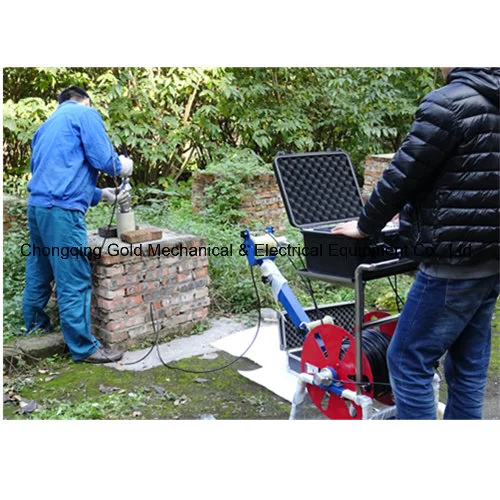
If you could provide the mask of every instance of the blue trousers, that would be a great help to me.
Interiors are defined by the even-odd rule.
[[[91,271],[88,256],[83,252],[75,250],[87,247],[87,235],[83,213],[56,207],[49,208],[28,206],[28,221],[30,236],[30,247],[23,246],[23,253],[28,254],[26,262],[26,283],[23,299],[23,313],[26,330],[29,333],[38,328],[48,331],[51,327],[49,318],[44,310],[52,292],[50,282],[55,279],[58,305],[62,332],[72,358],[76,361],[83,359],[95,352],[101,344],[90,332]]]
[[[387,353],[389,372],[399,419],[436,419],[436,414],[432,382],[434,367],[440,358],[447,352],[444,364],[444,369],[448,390],[448,396],[444,419],[481,419],[491,347],[491,321],[499,289],[499,275],[478,279],[439,279],[419,271],[409,294]]]

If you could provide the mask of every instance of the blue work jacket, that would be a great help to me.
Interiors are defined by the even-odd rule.
[[[101,197],[102,191],[96,187],[98,172],[101,171],[113,176],[121,174],[121,163],[106,132],[101,116],[96,110],[72,101],[64,101],[56,110],[40,127],[35,133],[32,143],[31,171],[32,177],[27,186],[29,192],[28,205],[50,207],[54,206],[70,210],[77,210],[85,213],[89,207],[97,204]]]

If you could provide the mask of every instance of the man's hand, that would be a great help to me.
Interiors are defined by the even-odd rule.
[[[341,223],[334,227],[331,231],[331,233],[339,235],[344,235],[348,237],[360,239],[358,238],[364,238],[365,236],[361,234],[358,228],[358,224],[357,220],[353,220],[345,223]]]
[[[132,175],[133,169],[133,160],[130,158],[120,154],[119,159],[122,166],[121,174],[119,174],[123,177],[129,177]]]
[[[119,188],[103,188],[102,191],[102,200],[112,203],[116,200],[119,205],[126,203],[130,201],[131,197],[130,191],[123,190],[119,190]]]

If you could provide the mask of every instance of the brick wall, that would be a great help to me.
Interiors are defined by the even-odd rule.
[[[145,339],[154,340],[154,333],[150,317],[150,303],[153,305],[160,337],[164,338],[174,333],[187,332],[208,315],[209,297],[208,257],[202,255],[202,248],[207,246],[205,240],[195,236],[163,230],[163,239],[130,246],[113,237],[107,240],[100,258],[92,258],[93,274],[92,272],[93,290],[91,313],[92,333],[108,345],[121,345],[127,347],[140,344]],[[166,256],[162,254],[153,255],[150,245],[155,249],[174,251],[182,246],[197,255]],[[90,248],[99,248],[103,241],[94,230],[88,234]]]
[[[379,154],[375,155],[367,156],[365,160],[364,175],[364,183],[362,191],[362,195],[365,200],[368,199],[376,184],[380,178],[384,170],[388,167],[392,160],[394,154]]]
[[[262,229],[267,226],[273,226],[276,233],[281,233],[285,230],[286,214],[277,182],[273,174],[269,173],[257,177],[247,185],[252,194],[243,200],[241,210],[248,214],[240,220],[242,225],[246,225],[255,220],[259,221],[262,227],[253,229]],[[215,175],[206,173],[202,171],[197,171],[193,173],[192,194],[192,206],[195,211],[202,212],[208,202],[205,196],[204,190],[206,186],[213,184]]]

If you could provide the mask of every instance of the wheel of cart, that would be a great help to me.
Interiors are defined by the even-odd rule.
[[[382,311],[364,312],[364,286],[367,281],[408,272],[415,269],[416,263],[407,259],[396,259],[386,262],[371,264],[361,264],[356,268],[354,279],[355,298],[353,302],[327,305],[328,313],[338,317],[343,325],[320,324],[308,334],[300,349],[300,367],[298,392],[292,405],[291,419],[297,412],[296,404],[303,400],[304,390],[308,393],[311,400],[321,413],[331,419],[397,419],[397,412],[390,385],[386,357],[387,349],[396,327],[399,314],[392,315]],[[338,278],[302,270],[300,274],[308,278],[339,284]],[[444,405],[438,401],[440,380],[439,374],[436,372],[433,383],[438,415],[442,416]],[[286,336],[290,334],[282,320],[281,329],[282,347],[287,341]],[[294,349],[289,355],[295,361],[290,364],[291,368],[297,370],[298,349]],[[346,315],[345,308],[352,306],[351,315]],[[339,280],[342,285],[350,284],[348,280]]]

